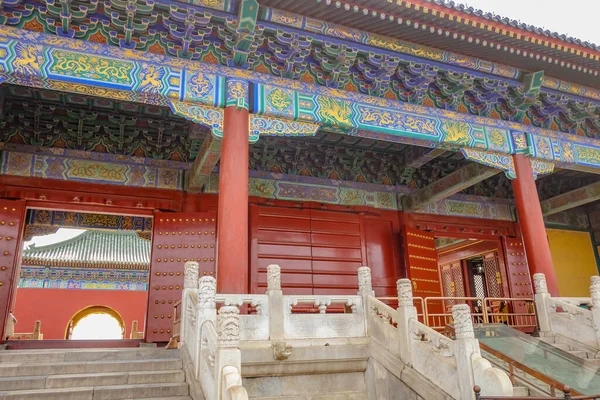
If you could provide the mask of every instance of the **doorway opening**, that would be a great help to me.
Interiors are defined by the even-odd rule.
[[[152,217],[92,213],[39,209],[27,209],[18,277],[13,295],[11,311],[17,321],[8,340],[43,340],[102,340],[143,339],[147,304],[151,243]],[[35,336],[26,334],[33,331],[34,327],[43,334]]]
[[[124,338],[125,330],[125,324],[120,314],[110,307],[102,306],[92,306],[84,309],[75,314],[69,322],[66,331],[65,339],[70,340],[118,340]]]

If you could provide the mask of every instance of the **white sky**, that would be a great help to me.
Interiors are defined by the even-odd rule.
[[[53,234],[40,236],[34,236],[31,241],[24,242],[24,249],[27,249],[31,244],[35,243],[36,247],[48,245],[56,243],[70,239],[79,235],[86,231],[81,229],[77,229],[59,228],[57,232]]]
[[[600,14],[600,0],[460,0],[455,2],[471,6],[486,12],[490,12],[538,27],[600,45],[600,28],[598,24],[598,18]]]

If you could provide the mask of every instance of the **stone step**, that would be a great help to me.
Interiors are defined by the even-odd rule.
[[[179,350],[169,350],[161,348],[125,348],[121,349],[67,349],[45,350],[16,350],[0,351],[0,363],[23,362],[63,362],[113,360],[129,360],[152,359],[175,359],[179,358]]]
[[[514,386],[513,391],[513,396],[516,397],[528,397],[529,395],[529,388],[528,388],[524,386]]]
[[[56,389],[61,388],[88,387],[111,385],[140,384],[149,383],[176,383],[185,381],[185,373],[181,370],[169,370],[165,371],[147,371],[104,373],[77,374],[61,375],[16,377],[0,378],[0,391],[41,389],[46,388]]]
[[[154,371],[177,370],[182,368],[182,361],[179,359],[144,359],[142,360],[102,361],[76,362],[22,363],[12,363],[0,364],[0,376],[7,377],[41,376],[79,374],[122,372],[145,371]]]
[[[571,350],[567,352],[575,357],[582,358],[588,358],[588,354],[586,351],[580,350]]]
[[[568,351],[571,350],[571,346],[567,345],[569,344],[561,343],[553,343],[552,346],[559,349],[564,351]]]
[[[556,343],[556,337],[554,336],[540,336],[539,339],[544,342],[547,343],[552,344]]]
[[[332,393],[316,395],[315,394],[303,395],[294,395],[284,396],[286,395],[271,397],[249,397],[250,399],[257,400],[368,400],[369,398],[367,392],[339,392],[337,393]],[[402,400],[399,397],[398,400]]]
[[[189,391],[188,384],[182,383],[145,384],[129,385],[120,385],[88,387],[26,390],[10,391],[0,392],[0,398],[4,399],[19,400],[113,400],[140,399],[158,399],[179,398],[183,399],[188,398]]]

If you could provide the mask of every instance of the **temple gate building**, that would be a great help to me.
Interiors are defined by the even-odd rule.
[[[11,0],[0,5],[0,320],[17,317],[16,332],[29,332],[38,319],[47,345],[8,340],[8,348],[64,347],[76,314],[90,307],[106,307],[122,317],[124,346],[137,346],[141,342],[165,344],[174,337],[174,307],[184,295],[184,263],[198,262],[198,277],[216,277],[216,295],[263,295],[269,287],[268,266],[278,264],[283,296],[357,295],[359,266],[369,266],[374,295],[394,308],[398,305],[398,279],[408,278],[415,299],[453,297],[450,303],[432,302],[430,311],[451,318],[453,306],[470,301],[472,315],[487,314],[483,301],[463,298],[507,299],[510,312],[531,316],[535,292],[533,274],[544,273],[549,296],[589,297],[589,277],[598,274],[600,233],[600,48],[596,45],[439,0],[384,1],[198,0],[191,1],[135,0]],[[26,240],[56,232],[60,227],[88,230],[75,238],[48,246],[23,249]],[[64,316],[34,314],[35,300],[64,303]],[[516,327],[528,333],[539,328],[535,322]],[[422,322],[443,330],[448,320],[438,324],[420,316]],[[243,315],[252,315],[255,305],[244,303]],[[331,310],[348,313],[351,303]],[[421,314],[425,303],[414,304]]]

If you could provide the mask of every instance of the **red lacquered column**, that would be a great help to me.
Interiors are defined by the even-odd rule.
[[[512,183],[519,221],[526,251],[530,274],[539,273],[545,273],[548,288],[552,296],[558,296],[558,288],[545,227],[544,221],[530,160],[521,154],[513,155],[515,170],[517,178],[512,181]]]
[[[217,266],[217,293],[237,294],[248,293],[248,177],[249,147],[249,111],[231,106],[224,109],[223,136],[220,163],[218,206],[218,243]]]

